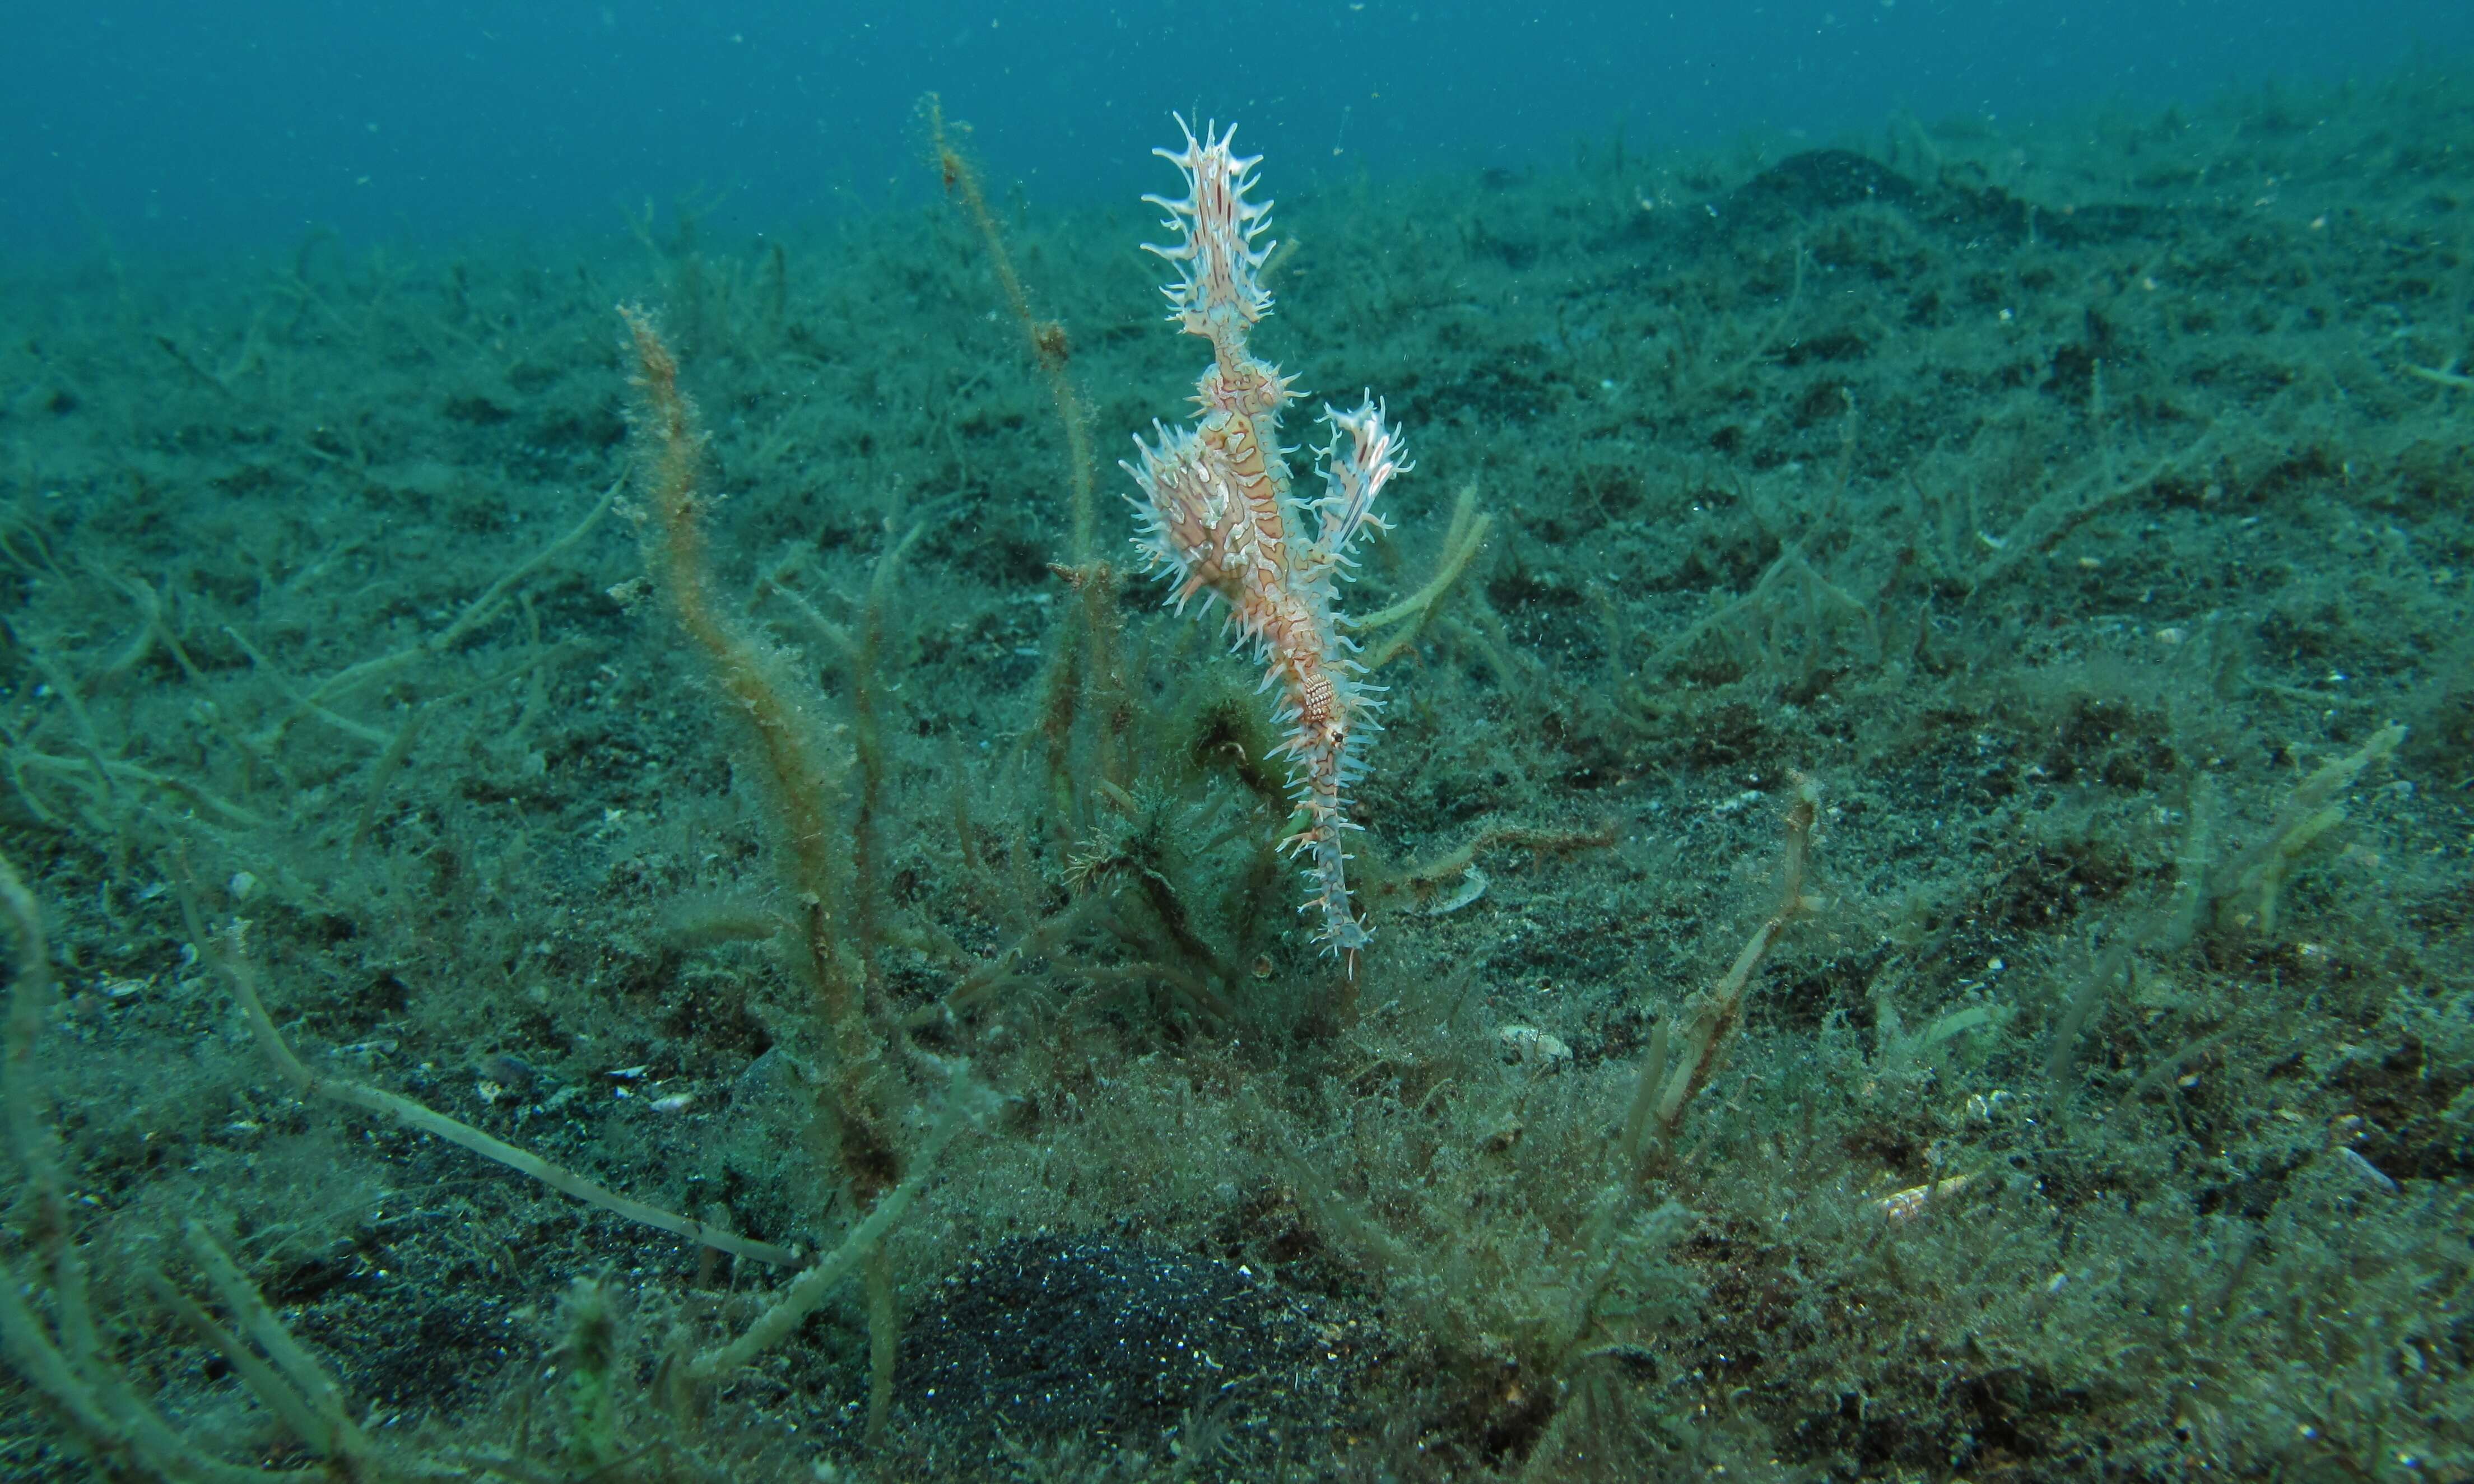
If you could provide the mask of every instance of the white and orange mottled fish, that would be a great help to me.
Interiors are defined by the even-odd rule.
[[[1370,940],[1349,901],[1346,879],[1348,789],[1364,773],[1363,750],[1376,730],[1377,688],[1364,684],[1356,645],[1335,625],[1334,584],[1347,575],[1350,544],[1366,530],[1386,528],[1370,508],[1390,478],[1409,469],[1398,435],[1370,396],[1352,412],[1323,409],[1331,439],[1320,451],[1323,493],[1311,502],[1317,528],[1308,540],[1278,439],[1278,422],[1295,381],[1249,352],[1247,334],[1273,307],[1259,275],[1273,244],[1258,242],[1272,206],[1247,200],[1256,158],[1233,157],[1233,129],[1196,136],[1181,117],[1183,151],[1155,150],[1184,172],[1184,198],[1145,197],[1170,213],[1163,225],[1180,233],[1176,245],[1144,248],[1177,266],[1179,279],[1164,286],[1174,323],[1212,343],[1214,357],[1198,381],[1199,417],[1193,427],[1155,427],[1155,444],[1136,439],[1140,462],[1123,465],[1138,483],[1144,530],[1137,540],[1150,567],[1169,572],[1178,609],[1200,592],[1225,601],[1241,645],[1250,643],[1267,669],[1262,689],[1279,692],[1273,720],[1288,727],[1282,748],[1292,756],[1295,811],[1283,848],[1307,856],[1308,897],[1299,912],[1321,914],[1315,936],[1328,953],[1353,955]]]

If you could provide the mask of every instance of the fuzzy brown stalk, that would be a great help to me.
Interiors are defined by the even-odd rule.
[[[1724,976],[1700,1000],[1681,1028],[1670,1035],[1666,1020],[1660,1023],[1642,1069],[1625,1132],[1624,1162],[1637,1174],[1650,1133],[1661,1148],[1674,1138],[1691,1103],[1714,1072],[1731,1033],[1739,1022],[1743,1004],[1756,973],[1787,931],[1820,905],[1806,889],[1812,832],[1817,815],[1819,785],[1811,778],[1796,773],[1794,797],[1785,818],[1786,838],[1780,904],[1754,933]]]
[[[678,386],[678,363],[647,313],[630,304],[619,308],[635,350],[640,480],[654,563],[682,628],[709,664],[714,681],[750,731],[755,758],[779,808],[788,873],[800,906],[798,924],[813,980],[835,1048],[835,1122],[843,1170],[861,1207],[900,1179],[898,1156],[885,1129],[878,1034],[865,1002],[863,983],[845,960],[839,912],[837,839],[827,772],[812,753],[808,740],[824,732],[775,681],[775,656],[719,610],[712,596],[701,473],[706,441],[691,402]]]
[[[1079,569],[1093,562],[1096,523],[1092,452],[1087,422],[1066,369],[1072,351],[1061,322],[1039,319],[1010,257],[975,170],[954,137],[968,127],[958,125],[949,133],[938,96],[931,92],[922,100],[932,134],[932,148],[944,188],[961,205],[981,236],[1009,307],[1049,387],[1067,441],[1072,499],[1073,563]]]
[[[958,141],[968,126],[946,124],[938,96],[931,92],[922,101],[940,181],[978,232],[1004,297],[1050,392],[1066,445],[1071,524],[1070,563],[1051,567],[1077,594],[1081,633],[1064,635],[1042,709],[1055,828],[1061,841],[1070,842],[1076,833],[1074,740],[1078,716],[1096,716],[1095,755],[1081,771],[1124,786],[1128,781],[1123,735],[1132,724],[1132,707],[1118,654],[1119,619],[1115,599],[1123,581],[1111,565],[1097,558],[1094,466],[1088,421],[1068,371],[1072,345],[1061,322],[1038,317],[974,167]]]
[[[855,645],[851,645],[848,668],[854,750],[859,786],[852,827],[853,845],[849,916],[868,993],[881,984],[878,950],[887,931],[883,912],[883,797],[889,779],[889,757],[885,743],[881,673],[902,562],[927,526],[916,524],[879,557]]]

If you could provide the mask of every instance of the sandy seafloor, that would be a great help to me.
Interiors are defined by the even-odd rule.
[[[0,844],[42,907],[61,1004],[16,1033],[19,1129],[58,1127],[65,1207],[99,1323],[81,1383],[154,1412],[197,1455],[280,1469],[316,1460],[157,1285],[224,1312],[183,1224],[220,1241],[394,1465],[531,1478],[2462,1478],[2473,1476],[2474,912],[2474,86],[2449,68],[2375,85],[2004,128],[1902,118],[1845,140],[1763,139],[1690,159],[1596,138],[1556,168],[1282,193],[1261,350],[1328,400],[1383,395],[1417,458],[1346,606],[1370,615],[1427,582],[1466,495],[1484,547],[1394,659],[1355,864],[1374,939],[1351,990],[1301,931],[1253,669],[1128,574],[1128,435],[1184,415],[1202,347],[1160,322],[1150,207],[1072,215],[990,182],[1007,239],[1094,437],[1105,647],[1070,585],[1069,455],[1057,410],[968,219],[944,200],[768,243],[716,241],[673,208],[592,242],[387,250],[316,235],[267,260],[17,264],[0,288]],[[914,1150],[962,1062],[1004,1107],[955,1144],[887,1246],[904,1342],[886,1434],[865,1447],[866,1318],[853,1290],[722,1387],[673,1386],[683,1353],[744,1326],[780,1277],[598,1212],[388,1119],[291,1095],[201,951],[234,919],[274,1015],[313,1070],[410,1096],[636,1197],[813,1251],[853,1223],[817,1105],[833,1054],[782,923],[800,915],[745,729],[667,611],[620,491],[631,457],[619,301],[658,309],[709,426],[716,594],[797,694],[847,879],[843,932],[882,1031],[889,1116]],[[1641,1065],[1769,914],[1798,775],[1820,788],[1805,912],[1758,972],[1734,1036],[1670,1139],[1622,1157]],[[18,1333],[76,1352],[21,1149],[4,1253],[29,1297]],[[86,1478],[54,1412],[15,1375],[0,1381],[0,1477]]]

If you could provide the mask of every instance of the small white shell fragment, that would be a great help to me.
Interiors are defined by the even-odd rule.
[[[2341,1160],[2365,1180],[2390,1194],[2397,1194],[2401,1188],[2397,1181],[2374,1165],[2355,1149],[2349,1147],[2339,1150]]]
[[[653,1111],[666,1114],[681,1112],[693,1104],[695,1100],[693,1093],[683,1092],[664,1096],[653,1101],[648,1105]]]
[[[615,1080],[631,1082],[643,1079],[649,1069],[649,1064],[640,1064],[612,1070],[605,1074]]]
[[[232,874],[228,884],[228,891],[233,902],[245,902],[255,893],[258,885],[258,880],[253,873],[243,870]]]
[[[1489,880],[1481,870],[1472,865],[1466,869],[1459,885],[1450,895],[1427,908],[1424,914],[1430,917],[1439,917],[1458,911],[1484,897],[1489,886]]]
[[[1555,1035],[1528,1026],[1508,1026],[1496,1033],[1504,1060],[1550,1073],[1560,1071],[1568,1066],[1574,1058],[1571,1048]]]
[[[1874,1204],[1889,1221],[1904,1221],[1917,1215],[1931,1202],[1952,1196],[1971,1183],[1974,1176],[1961,1175],[1903,1189],[1877,1200]]]

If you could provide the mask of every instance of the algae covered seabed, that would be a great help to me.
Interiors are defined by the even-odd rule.
[[[1149,207],[1072,213],[990,182],[996,217],[1096,448],[1097,546],[1074,552],[1064,420],[968,214],[943,200],[767,243],[721,242],[667,211],[607,243],[383,252],[313,236],[280,259],[155,268],[110,255],[12,273],[0,361],[0,841],[42,909],[61,1003],[12,1031],[14,1128],[58,1128],[60,1190],[99,1327],[82,1360],[204,1454],[275,1469],[316,1457],[171,1297],[229,1304],[188,1224],[223,1247],[396,1465],[529,1478],[1904,1478],[2465,1477],[2474,1465],[2468,1277],[2474,1036],[2467,805],[2474,777],[2474,96],[2462,74],[2016,127],[1899,119],[1842,141],[1762,140],[1687,159],[1597,139],[1536,172],[1283,188],[1261,350],[1332,402],[1382,395],[1418,460],[1346,605],[1364,616],[1417,595],[1489,521],[1460,579],[1391,635],[1356,871],[1375,940],[1350,985],[1304,936],[1257,671],[1128,571],[1128,435],[1184,414],[1202,346],[1160,322]],[[885,1247],[901,1343],[890,1413],[870,1445],[868,1312],[855,1286],[722,1384],[681,1385],[682,1356],[745,1326],[782,1276],[597,1211],[382,1115],[295,1098],[239,1012],[216,959],[239,960],[312,1072],[404,1095],[651,1204],[813,1252],[855,1225],[819,973],[863,986],[890,1172],[958,1099],[1001,1100],[949,1148]],[[632,514],[622,299],[655,308],[704,418],[714,599],[796,710],[839,900],[809,901],[739,705],[675,621]],[[1773,913],[1802,778],[1820,791],[1801,898],[1702,1077],[1679,1076],[1717,982]],[[80,1350],[24,1147],[4,1253],[28,1297],[15,1333]],[[86,1477],[54,1404],[15,1374],[0,1383],[0,1473]],[[814,912],[832,913],[838,969],[804,956]]]

